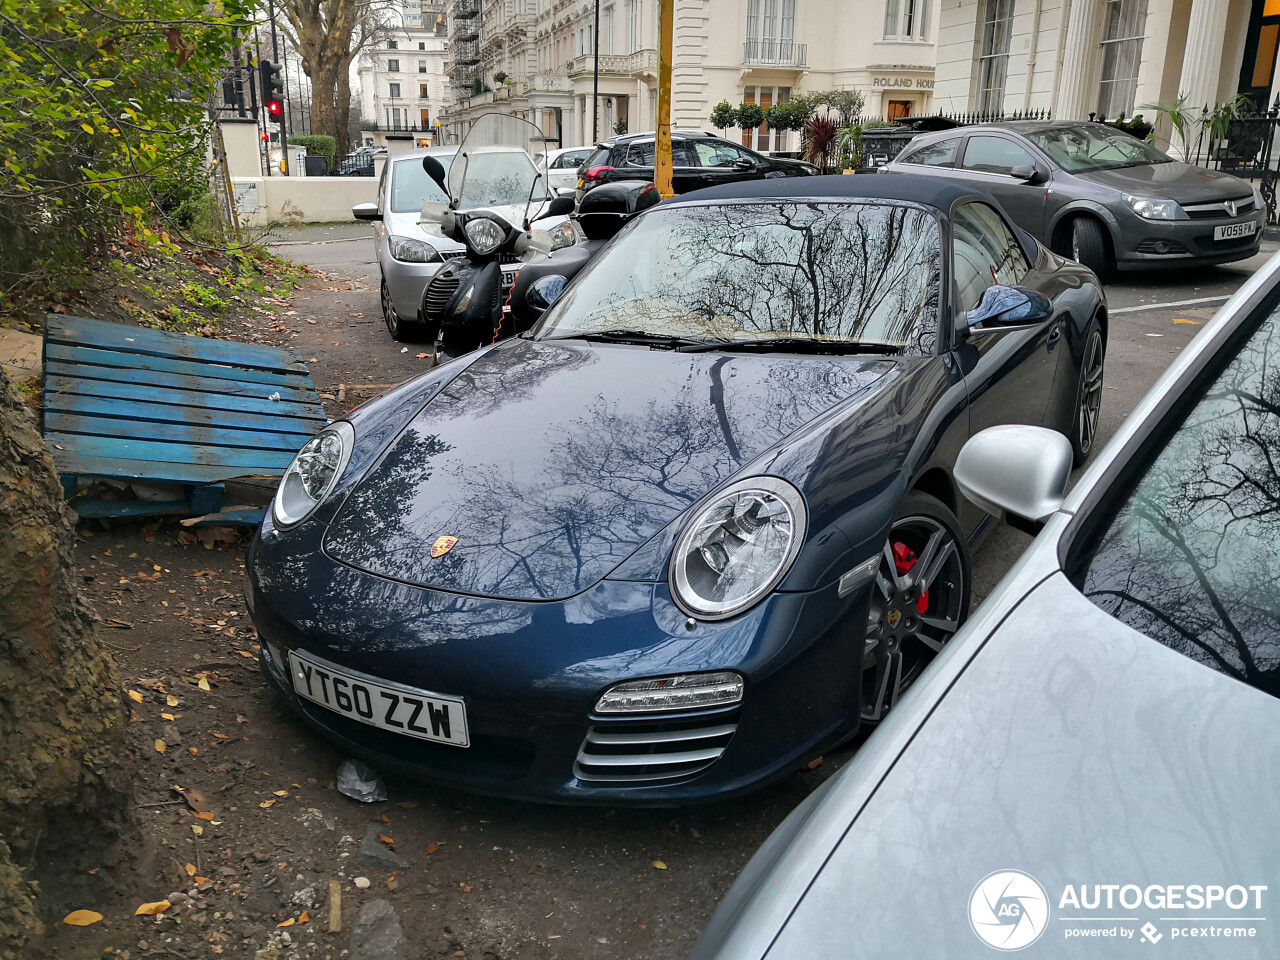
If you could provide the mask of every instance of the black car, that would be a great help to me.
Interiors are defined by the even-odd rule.
[[[1112,269],[1177,268],[1225,263],[1250,258],[1258,253],[1267,212],[1259,191],[1248,182],[1231,175],[1176,161],[1153,146],[1101,123],[1020,121],[952,130],[917,138],[881,172],[933,176],[965,183],[994,195],[1017,224],[1055,251],[1078,261],[1103,277]]]
[[[755,180],[817,175],[821,170],[806,162],[769,157],[709,133],[701,132],[672,133],[673,187],[677,195],[698,189]],[[620,180],[654,180],[654,133],[636,133],[601,142],[579,169],[578,198],[596,185]]]

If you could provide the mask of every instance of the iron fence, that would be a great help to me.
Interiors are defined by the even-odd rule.
[[[1256,182],[1267,211],[1267,223],[1277,223],[1276,159],[1273,148],[1280,126],[1280,94],[1269,109],[1250,113],[1224,114],[1220,108],[1210,112],[1206,106],[1194,122],[1198,130],[1193,150],[1188,151],[1187,161],[1196,165]]]

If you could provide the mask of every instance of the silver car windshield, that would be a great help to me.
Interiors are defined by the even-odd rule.
[[[1280,487],[1280,319],[1280,309],[1269,314],[1171,436],[1158,438],[1160,451],[1122,504],[1104,503],[1099,509],[1115,517],[1072,563],[1073,577],[1087,597],[1110,615],[1182,654],[1276,696],[1280,696]]]
[[[1048,128],[1026,133],[1026,137],[1068,172],[1086,172],[1149,164],[1172,162],[1171,158],[1156,148],[1127,134],[1099,124],[1081,124]]]
[[[940,287],[940,234],[936,216],[918,206],[880,201],[858,203],[770,202],[671,208],[642,217],[587,268],[547,314],[538,334],[551,337],[624,329],[662,336],[736,340],[786,337],[874,344],[917,352],[933,352]]]
[[[421,157],[395,161],[393,172],[391,195],[391,211],[398,213],[418,212],[427,201],[434,201],[447,204],[449,199],[439,185],[435,183],[423,168]],[[447,170],[452,160],[451,156],[445,155],[436,157]]]

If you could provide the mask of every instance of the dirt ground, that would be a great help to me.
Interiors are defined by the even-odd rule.
[[[624,960],[686,957],[730,882],[774,826],[848,755],[842,754],[746,799],[675,810],[579,809],[500,801],[389,778],[387,802],[363,805],[338,794],[333,783],[343,756],[302,725],[267,687],[260,674],[256,639],[241,596],[248,532],[193,533],[175,523],[81,522],[76,554],[85,592],[102,618],[100,630],[117,659],[132,709],[131,737],[140,762],[134,791],[143,835],[139,848],[109,862],[60,865],[65,881],[43,891],[51,931],[31,956],[68,958],[337,957],[349,955],[351,922],[362,904],[377,898],[392,903],[404,928],[409,959],[440,957]],[[428,367],[427,347],[395,345],[382,327],[367,268],[312,274],[286,307],[223,323],[223,337],[291,345],[308,359],[331,416]],[[75,908],[98,911],[105,919],[85,928],[57,922]],[[330,885],[341,893],[340,931],[331,932]],[[172,905],[158,916],[134,915],[140,905],[169,899]]]

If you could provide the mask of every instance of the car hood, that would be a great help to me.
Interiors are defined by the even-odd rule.
[[[563,599],[590,587],[710,490],[794,430],[882,378],[896,362],[885,358],[693,354],[616,345],[513,339],[490,349],[440,392],[416,416],[350,494],[330,526],[324,548],[335,560],[396,580],[470,595],[525,600]],[[441,536],[458,538],[448,555],[432,558],[432,547]]]
[[[1133,957],[1139,935],[1094,937],[1084,949],[1067,932],[1154,926],[1172,957],[1278,956],[1280,936],[1272,918],[1280,873],[1280,837],[1274,829],[1280,749],[1280,701],[1177,653],[1104,614],[1058,572],[1041,583],[1007,616],[931,711],[908,696],[901,707],[928,716],[886,775],[874,782],[842,776],[854,821],[828,824],[839,838],[835,846],[810,848],[801,837],[777,857],[779,871],[813,862],[812,884],[778,872],[762,887],[772,902],[754,913],[782,917],[783,929],[760,928],[756,949],[736,949],[734,957],[827,959],[906,955],[987,960],[995,954],[969,926],[982,920],[978,884],[996,871],[1018,870],[1036,879],[1048,897],[1048,922],[1031,953],[1038,957]],[[1190,909],[1185,898],[1172,910],[1144,902],[1132,909],[1079,906],[1070,902],[1068,886],[1084,904],[1104,884],[1172,885],[1267,885],[1260,911],[1250,895],[1249,909]],[[1249,941],[1172,939],[1169,929],[1225,916],[1258,928],[1258,939]],[[874,763],[885,729],[865,743],[856,761]],[[802,896],[798,904],[786,901],[784,889]],[[827,829],[810,823],[806,837]],[[862,790],[871,794],[852,808]]]
[[[1174,161],[1168,163],[1148,164],[1111,170],[1072,174],[1081,180],[1107,187],[1135,196],[1172,199],[1180,203],[1201,203],[1252,196],[1250,184],[1234,176]]]

